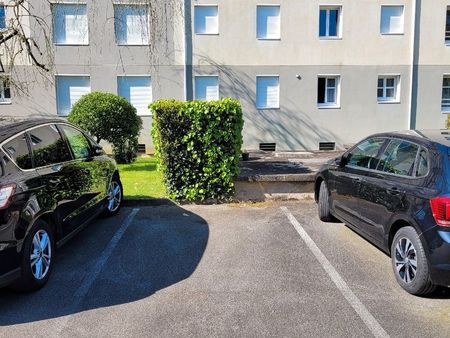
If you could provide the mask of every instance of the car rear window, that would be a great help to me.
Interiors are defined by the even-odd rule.
[[[6,151],[11,157],[18,166],[22,169],[32,169],[32,162],[31,157],[28,146],[26,135],[23,133],[14,138],[3,146]]]
[[[377,156],[381,148],[385,141],[385,139],[381,138],[373,138],[363,141],[354,148],[348,155],[348,165],[358,166],[359,167],[371,169],[375,169],[377,165],[378,161]]]
[[[33,129],[28,132],[30,139],[34,162],[35,167],[40,167],[59,163],[72,160],[72,156],[66,142],[61,136],[56,127],[52,125],[49,125]]]
[[[389,173],[406,176],[412,176],[415,162],[419,148],[419,146],[403,140],[392,140],[386,148],[381,157],[377,170]]]
[[[428,154],[426,150],[422,149],[421,150],[418,156],[418,160],[417,164],[416,175],[418,177],[423,177],[427,175],[428,173]]]

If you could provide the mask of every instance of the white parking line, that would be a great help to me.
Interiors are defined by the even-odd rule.
[[[375,337],[390,337],[387,333],[359,299],[352,291],[344,280],[339,274],[312,239],[293,215],[286,207],[280,207],[300,236],[322,266],[333,282],[348,302],[353,308]]]
[[[78,288],[73,297],[73,301],[71,304],[71,313],[77,309],[87,294],[100,273],[104,267],[115,248],[126,231],[132,223],[135,217],[140,210],[139,208],[133,209],[124,222],[114,235],[104,250],[93,268],[86,277]],[[57,330],[57,335],[62,332],[64,328],[65,328],[70,317],[66,316],[64,320],[58,322],[59,330]]]

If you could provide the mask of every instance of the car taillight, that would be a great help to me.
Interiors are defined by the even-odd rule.
[[[433,215],[437,224],[441,226],[450,227],[450,197],[437,197],[430,200],[431,207]]]
[[[1,186],[0,189],[0,210],[3,209],[7,208],[10,204],[12,198],[14,194],[16,189],[16,185],[12,184],[12,185]]]

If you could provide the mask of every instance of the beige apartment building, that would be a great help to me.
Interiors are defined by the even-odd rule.
[[[227,96],[240,99],[245,115],[244,147],[249,149],[312,150],[343,147],[375,132],[408,129],[443,128],[450,109],[450,0],[321,0],[281,0],[277,1],[235,0],[220,1],[208,0],[53,1],[30,0],[30,9],[38,16],[44,18],[53,29],[50,37],[54,66],[48,76],[36,75],[27,61],[12,75],[6,71],[3,76],[33,77],[25,94],[8,87],[8,81],[0,81],[0,116],[66,116],[78,98],[91,91],[106,91],[124,96],[134,105],[145,123],[140,142],[148,153],[152,150],[150,134],[151,113],[146,107],[151,101],[162,98],[211,100]],[[3,16],[6,24],[9,13],[7,6]],[[0,8],[0,30],[2,26],[2,12]],[[33,19],[28,25],[33,33]]]

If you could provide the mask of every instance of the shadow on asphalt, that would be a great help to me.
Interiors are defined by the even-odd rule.
[[[0,326],[33,322],[65,316],[88,310],[134,302],[148,297],[160,290],[175,284],[189,277],[196,269],[205,251],[209,236],[209,226],[203,218],[172,203],[157,207],[141,208],[136,217],[122,237],[91,286],[81,299],[75,299],[75,295],[85,286],[108,244],[130,213],[131,209],[124,209],[113,219],[96,220],[59,250],[52,275],[47,285],[39,291],[31,294],[19,294],[7,289],[0,290]]]

